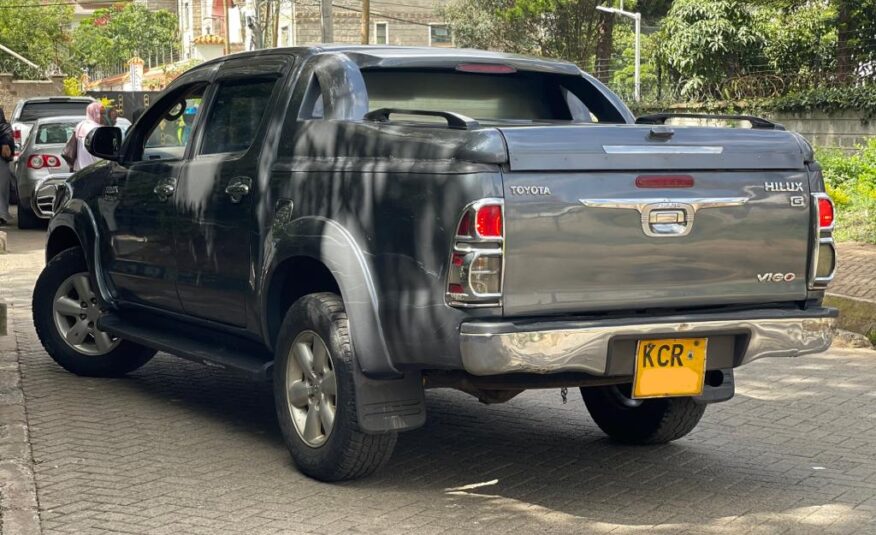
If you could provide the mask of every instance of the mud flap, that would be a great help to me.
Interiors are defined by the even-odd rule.
[[[366,377],[356,364],[354,376],[354,384],[356,391],[357,410],[359,427],[365,433],[375,434],[393,431],[403,431],[418,428],[425,423],[426,414],[422,374],[418,371],[407,371],[402,379],[377,380]]]

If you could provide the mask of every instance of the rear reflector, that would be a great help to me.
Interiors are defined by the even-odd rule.
[[[819,228],[824,229],[831,228],[834,223],[834,207],[832,201],[826,196],[818,197],[818,214]]]
[[[476,227],[478,234],[482,237],[489,237],[500,238],[503,234],[503,228],[502,207],[499,205],[485,205],[478,208],[476,215]]]
[[[18,129],[14,129],[13,134],[13,136],[14,140],[19,141],[21,140],[21,131]]]
[[[688,175],[641,175],[636,178],[635,183],[638,188],[689,188],[694,186],[694,178]]]
[[[456,66],[456,71],[478,73],[501,74],[509,74],[517,72],[515,68],[511,66],[499,64],[497,64],[465,63],[467,64],[460,64]]]

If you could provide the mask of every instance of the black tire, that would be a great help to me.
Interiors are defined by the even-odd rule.
[[[17,220],[17,227],[22,230],[31,229],[35,229],[44,226],[44,222],[39,218],[36,215],[27,203],[21,203],[18,205]]]
[[[353,373],[356,363],[353,353],[346,313],[341,298],[333,293],[318,293],[305,296],[294,303],[287,313],[280,330],[275,354],[273,386],[278,419],[284,439],[294,461],[302,473],[321,481],[331,482],[361,478],[372,474],[388,462],[396,443],[397,433],[367,434],[361,431],[358,424]],[[336,385],[333,423],[328,433],[320,423],[323,442],[317,446],[309,445],[297,429],[287,391],[292,384],[287,385],[287,366],[294,366],[292,352],[293,341],[309,334],[318,334],[327,349]]]
[[[55,321],[53,305],[56,293],[61,284],[73,275],[88,273],[83,252],[76,247],[62,252],[50,260],[41,273],[34,288],[32,303],[33,319],[36,332],[43,346],[52,359],[65,369],[77,375],[95,377],[118,377],[135,370],[147,363],[156,354],[155,350],[122,339],[111,351],[97,355],[90,355],[78,351],[64,339]]]
[[[704,413],[706,405],[697,403],[691,397],[632,400],[629,396],[629,385],[581,388],[582,397],[591,416],[603,432],[616,441],[629,444],[663,444],[683,437],[696,427]]]

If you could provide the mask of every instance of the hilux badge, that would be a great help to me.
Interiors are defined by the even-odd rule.
[[[764,187],[765,191],[772,192],[803,192],[803,182],[765,182]]]

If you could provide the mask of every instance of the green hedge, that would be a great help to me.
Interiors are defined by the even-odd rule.
[[[867,144],[858,148],[852,155],[836,149],[817,149],[816,157],[822,166],[827,190],[835,202],[837,209],[837,223],[835,233],[838,239],[870,243],[876,244],[876,138],[871,138]]]

